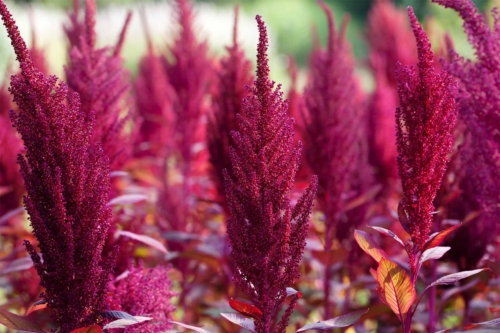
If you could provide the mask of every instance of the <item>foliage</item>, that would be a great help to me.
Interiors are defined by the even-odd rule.
[[[65,26],[68,43],[66,72],[69,86],[45,72],[47,56],[39,45],[39,30],[31,32],[35,38],[29,51],[4,3],[0,0],[0,10],[21,69],[0,87],[0,282],[0,323],[8,329],[33,332],[98,333],[105,331],[162,332],[176,328],[202,333],[250,331],[260,333],[319,330],[431,332],[472,331],[497,331],[500,324],[499,253],[499,154],[498,85],[499,13],[494,9],[491,21],[469,0],[439,0],[420,2],[406,14],[396,6],[406,1],[353,2],[265,1],[267,8],[242,0],[240,21],[245,21],[245,13],[259,7],[256,72],[243,46],[248,35],[235,14],[232,43],[220,57],[210,54],[196,2],[177,0],[172,5],[174,22],[168,45],[155,45],[145,12],[140,14],[148,47],[132,80],[123,66],[122,44],[134,42],[124,34],[132,14],[128,14],[115,46],[98,46],[101,33],[95,24],[98,0],[75,1]],[[425,30],[416,19],[427,12],[438,13],[450,28],[461,19],[475,53],[475,59],[467,59],[453,37],[444,38],[432,19],[426,20]],[[285,100],[280,86],[270,79],[277,72],[269,48],[277,45],[281,52],[295,50],[299,57],[288,56],[292,86]],[[369,47],[365,59],[358,59],[362,17],[371,4],[365,35]],[[372,74],[374,89],[366,91],[360,83],[359,72]],[[354,16],[343,18],[337,29],[340,8],[352,8]],[[308,38],[311,19],[320,31]],[[311,62],[303,66],[307,53]],[[288,19],[272,22],[281,15]]]

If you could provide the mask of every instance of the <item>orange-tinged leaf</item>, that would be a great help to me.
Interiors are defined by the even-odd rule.
[[[468,215],[470,217],[466,217],[462,223],[451,227],[439,232],[437,232],[431,235],[424,246],[422,252],[426,250],[440,245],[445,238],[451,233],[462,226],[466,224],[478,216],[476,211],[472,213]]]
[[[100,326],[96,325],[92,325],[90,326],[84,327],[76,329],[70,332],[71,333],[101,333],[103,332]]]
[[[386,258],[388,257],[384,250],[381,249],[372,238],[370,235],[365,232],[359,230],[355,230],[354,237],[361,249],[374,258],[378,262],[380,262],[382,258]]]
[[[313,257],[319,261],[324,265],[329,265],[329,266],[339,262],[345,261],[348,257],[348,252],[342,248],[337,249],[329,251],[325,250],[312,250],[311,253]]]
[[[415,301],[416,297],[416,292],[411,280],[404,269],[400,267],[395,263],[385,258],[381,258],[377,271],[377,280],[379,287],[379,295],[384,303],[386,303],[399,318],[403,322],[409,310]]]
[[[381,185],[378,185],[373,187],[369,190],[361,195],[355,198],[348,202],[344,208],[345,212],[346,211],[353,209],[370,201],[379,193],[381,189]]]
[[[47,302],[44,300],[40,300],[31,305],[28,309],[26,313],[26,316],[36,311],[41,310],[47,307]]]
[[[44,332],[44,330],[35,322],[30,318],[17,315],[3,309],[0,309],[0,323],[7,327],[15,330],[33,332]]]
[[[261,310],[254,306],[250,304],[231,299],[230,301],[229,299],[229,305],[235,310],[244,315],[251,317],[255,319],[259,319],[262,315],[263,314]]]
[[[462,224],[465,224],[473,220],[479,216],[481,215],[481,211],[474,211],[470,213],[463,219]]]

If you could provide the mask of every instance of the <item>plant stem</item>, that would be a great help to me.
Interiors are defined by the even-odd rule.
[[[324,318],[325,320],[330,318],[331,309],[330,306],[330,301],[331,287],[330,281],[332,277],[330,268],[331,264],[331,252],[332,242],[331,237],[327,234],[325,241],[325,251],[327,255],[326,257],[326,261],[324,269],[324,279],[323,283],[324,295]]]
[[[435,320],[436,322],[435,314],[436,292],[436,288],[435,286],[431,288],[430,289],[430,293],[428,297],[428,301],[429,323],[429,332],[435,332]],[[431,269],[431,281],[435,281],[437,277],[436,274],[437,265],[437,261],[433,259]]]

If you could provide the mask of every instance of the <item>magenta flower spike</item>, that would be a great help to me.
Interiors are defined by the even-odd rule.
[[[132,267],[126,277],[119,282],[112,292],[112,296],[110,300],[111,305],[114,310],[120,310],[136,316],[149,316],[152,320],[130,326],[125,330],[120,330],[121,332],[134,333],[161,333],[173,328],[171,321],[175,308],[171,303],[171,298],[178,295],[171,290],[171,282],[168,275],[170,267],[166,266],[156,266],[155,268],[147,269],[141,264],[137,267]]]
[[[433,63],[434,57],[428,37],[415,16],[411,7],[408,7],[408,13],[417,44],[419,62],[416,66],[399,66],[396,74],[400,104],[396,112],[396,122],[398,158],[397,157],[399,175],[402,183],[403,195],[398,208],[401,224],[410,235],[415,246],[409,253],[411,266],[414,252],[422,249],[430,233],[433,222],[433,201],[441,184],[442,178],[447,166],[453,140],[452,134],[458,111],[454,96],[458,86],[450,74],[445,71],[436,74]]]
[[[0,88],[0,217],[12,210],[20,206],[24,188],[22,179],[17,162],[17,155],[21,152],[22,146],[22,141],[16,135],[15,131],[9,118],[9,112],[11,105],[12,96],[8,92],[6,86],[2,85]]]
[[[232,143],[230,132],[237,129],[237,115],[242,113],[242,99],[246,97],[249,93],[246,86],[251,84],[253,79],[251,71],[252,66],[237,41],[238,7],[236,7],[233,34],[233,46],[226,47],[227,55],[220,62],[220,68],[217,73],[218,78],[217,87],[213,94],[212,101],[212,112],[209,114],[207,128],[207,143],[210,156],[210,162],[212,165],[212,176],[221,200],[224,196],[222,171],[226,169],[230,170],[229,149]]]
[[[5,4],[0,0],[0,12],[21,67],[21,74],[12,77],[10,91],[19,109],[17,113],[11,112],[11,118],[25,145],[25,154],[18,158],[27,193],[24,199],[34,233],[39,243],[39,251],[27,240],[25,244],[45,290],[41,298],[47,301],[52,318],[59,327],[59,332],[66,333],[83,326],[100,323],[100,312],[106,309],[106,287],[111,270],[111,262],[101,263],[101,255],[104,241],[110,222],[110,209],[106,207],[109,189],[109,163],[99,147],[91,147],[92,124],[81,111],[78,95],[69,91],[66,85],[54,76],[46,77],[35,67],[25,43]]]
[[[201,140],[202,130],[200,121],[207,108],[204,102],[205,96],[208,91],[209,79],[212,74],[211,64],[207,57],[208,44],[197,40],[194,24],[195,15],[189,0],[176,0],[175,4],[179,33],[177,38],[169,49],[174,61],[165,61],[164,65],[171,84],[176,94],[176,103],[174,107],[176,118],[174,129],[175,152],[181,157],[184,164],[184,175],[187,179],[194,158],[193,145]]]
[[[298,297],[294,295],[278,324],[274,324],[274,320],[286,297],[286,288],[299,278],[299,265],[304,248],[308,227],[308,221],[316,191],[317,178],[313,177],[310,184],[294,207],[291,206],[289,195],[294,183],[300,157],[300,147],[293,148],[294,122],[287,114],[287,101],[283,100],[279,84],[276,90],[274,82],[270,81],[267,53],[268,43],[266,27],[260,16],[256,16],[260,35],[257,52],[257,62],[256,79],[250,91],[251,95],[243,100],[242,104],[244,115],[238,115],[239,131],[231,132],[234,145],[229,150],[232,172],[224,171],[224,184],[230,217],[227,222],[227,230],[232,250],[231,255],[235,264],[234,277],[237,284],[263,314],[255,321],[256,333],[284,332]]]
[[[467,60],[457,54],[453,49],[449,51],[449,57],[444,67],[461,82],[461,89],[458,96],[460,108],[460,115],[467,126],[467,130],[473,139],[465,153],[467,161],[467,176],[472,178],[476,194],[483,210],[497,220],[500,209],[500,188],[497,183],[500,178],[500,57],[500,17],[497,7],[491,11],[494,20],[493,29],[490,29],[485,19],[479,12],[472,1],[466,0],[449,1],[445,0],[432,0],[445,7],[455,9],[464,21],[463,26],[470,43],[475,50],[477,61]]]
[[[371,9],[368,15],[366,32],[366,36],[369,47],[369,61],[373,71],[378,72],[386,78],[389,85],[395,87],[396,85],[396,79],[395,72],[397,68],[397,62],[407,65],[414,64],[417,60],[417,50],[415,46],[407,42],[413,38],[412,30],[408,23],[406,14],[404,10],[396,8],[392,0],[375,0]]]
[[[335,225],[343,211],[345,203],[343,198],[350,189],[350,181],[357,167],[360,150],[359,143],[359,132],[364,133],[365,129],[361,120],[361,116],[363,112],[358,87],[353,74],[354,63],[349,46],[345,39],[347,20],[343,22],[341,31],[337,33],[331,10],[324,2],[318,2],[327,16],[329,33],[327,49],[323,50],[319,48],[315,50],[311,56],[310,66],[311,76],[304,94],[305,105],[304,112],[304,137],[308,164],[314,173],[318,174],[319,180],[318,198],[326,220],[326,243],[329,250],[335,235]]]
[[[366,126],[363,118],[365,107],[354,74],[354,62],[349,45],[345,38],[348,20],[347,16],[343,21],[340,32],[336,31],[332,10],[324,2],[318,1],[328,20],[328,36],[326,49],[317,46],[310,57],[310,79],[305,89],[303,115],[306,159],[310,168],[319,178],[318,201],[325,218],[324,247],[326,251],[330,251],[336,237],[340,242],[350,239],[355,226],[363,222],[363,215],[352,221],[346,214],[347,199],[361,194],[370,184],[371,170],[367,170],[368,162],[362,156],[368,152],[362,147],[363,136],[366,132]],[[331,283],[330,268],[328,262],[325,266],[324,288],[325,298],[325,319],[331,317],[330,305],[328,301]],[[358,171],[366,171],[362,180],[358,182]]]
[[[171,145],[171,141],[175,119],[173,107],[175,103],[175,93],[163,68],[163,56],[155,54],[144,11],[141,16],[147,43],[147,54],[140,59],[138,73],[134,83],[134,87],[138,114],[141,118],[141,123],[137,134],[135,155],[139,157],[147,156],[158,157],[162,160],[170,149],[166,149],[167,145]]]
[[[70,26],[66,26],[65,30],[69,40],[71,48],[69,56],[69,63],[65,70],[69,87],[80,95],[82,111],[89,117],[92,112],[95,118],[95,123],[93,132],[92,143],[101,142],[105,153],[110,159],[112,170],[121,169],[130,155],[131,145],[131,138],[124,127],[132,116],[133,110],[130,106],[132,102],[128,94],[131,87],[128,73],[123,67],[123,60],[119,55],[123,44],[124,36],[131,18],[131,13],[129,12],[119,39],[115,47],[96,48],[96,39],[95,24],[96,6],[94,0],[85,0],[85,18],[84,22],[79,22],[79,1],[74,0],[74,13],[70,14]]]
[[[396,136],[394,124],[395,110],[398,104],[395,70],[398,61],[405,65],[417,63],[416,46],[408,41],[413,39],[413,34],[410,25],[408,24],[406,12],[395,7],[392,0],[375,0],[368,15],[366,33],[367,42],[369,47],[369,65],[375,79],[375,88],[369,109],[369,127],[370,161],[374,166],[376,177],[380,183],[384,185],[383,195],[387,196],[396,189],[398,176],[396,159],[397,155],[396,144]]]

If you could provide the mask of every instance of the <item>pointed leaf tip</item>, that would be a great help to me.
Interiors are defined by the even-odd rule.
[[[110,200],[107,204],[107,206],[122,205],[129,204],[133,204],[138,202],[147,200],[147,196],[143,194],[124,194],[126,195],[121,195]]]
[[[185,324],[180,322],[174,321],[170,321],[170,322],[180,326],[188,329],[191,330],[201,333],[211,333],[213,332],[203,329],[203,328],[190,325]]]
[[[425,244],[422,251],[424,251],[424,252],[429,249],[432,248],[439,246],[446,237],[451,233],[465,224],[463,222],[462,224],[456,225],[446,229],[439,232],[437,232],[431,235]]]
[[[161,252],[166,254],[168,252],[165,246],[159,241],[149,236],[145,235],[138,234],[127,231],[121,230],[119,230],[115,233],[119,236],[122,236],[127,237],[140,242],[149,246]]]
[[[367,313],[369,309],[362,310],[358,310],[345,315],[326,320],[317,322],[312,324],[308,324],[302,327],[295,332],[297,333],[309,330],[330,330],[336,328],[340,328],[349,326],[355,323],[359,320],[362,315]]]
[[[459,272],[448,275],[445,276],[438,279],[434,282],[429,285],[425,290],[429,289],[431,287],[438,285],[449,285],[478,273],[485,270],[491,270],[487,268],[483,268],[479,269]]]
[[[252,332],[255,332],[255,325],[253,320],[242,316],[242,315],[235,313],[221,313],[221,317],[222,316],[226,319],[235,324]]]
[[[298,297],[301,298],[302,298],[302,293],[298,291],[293,288],[289,287],[286,288],[287,297],[297,294]]]
[[[382,234],[386,235],[392,238],[402,245],[403,247],[404,245],[404,244],[402,240],[393,232],[387,229],[375,226],[368,226],[371,228],[377,231]]]
[[[386,258],[388,257],[384,250],[379,247],[370,235],[363,231],[359,230],[355,230],[354,237],[358,244],[363,250],[365,252],[374,258],[378,263],[382,258]]]
[[[31,305],[28,309],[26,313],[26,317],[27,316],[33,312],[40,310],[41,310],[47,307],[47,302],[44,300],[39,300]]]
[[[134,320],[126,319],[119,319],[107,324],[102,328],[104,329],[121,328],[125,328],[132,325],[151,320],[153,318],[147,317],[137,316],[133,316]]]
[[[100,314],[105,318],[114,319],[126,319],[138,322],[137,321],[132,315],[126,312],[114,310],[109,310],[111,311],[105,311]]]
[[[452,248],[448,247],[441,247],[440,246],[436,247],[430,248],[424,251],[420,259],[420,263],[422,263],[426,261],[426,260],[435,259],[439,259],[447,252]]]

